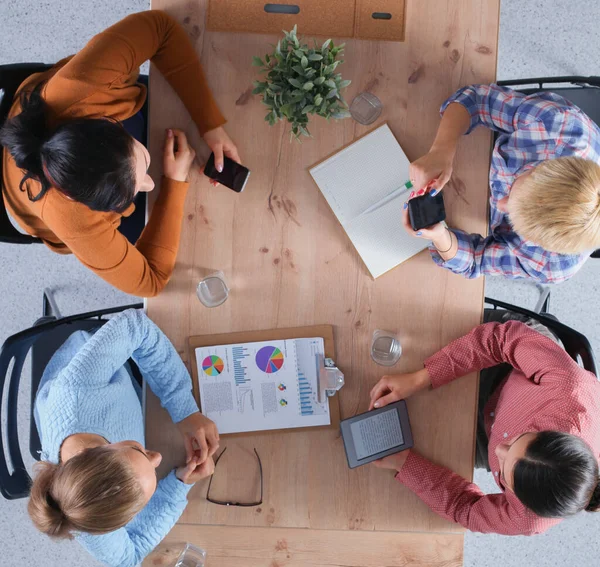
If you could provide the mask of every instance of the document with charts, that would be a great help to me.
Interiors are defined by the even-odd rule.
[[[322,338],[290,339],[196,348],[195,353],[198,371],[200,396],[202,413],[215,422],[221,434],[326,425],[331,423],[328,400],[321,404],[318,400],[318,367],[319,355],[324,355],[324,342]]]
[[[310,173],[358,252],[372,276],[376,278],[428,247],[428,242],[409,235],[402,226],[402,208],[410,193],[409,170],[409,161],[386,123],[334,155],[310,169]]]

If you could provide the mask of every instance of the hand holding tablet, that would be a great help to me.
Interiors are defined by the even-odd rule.
[[[349,467],[354,468],[377,460],[410,448],[414,445],[405,400],[400,400],[385,407],[367,412],[342,421],[340,427]]]

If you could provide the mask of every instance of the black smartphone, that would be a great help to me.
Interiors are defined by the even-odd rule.
[[[214,180],[238,193],[242,192],[248,180],[250,173],[249,169],[225,156],[224,157],[224,165],[222,173],[216,169],[214,161],[214,153],[211,154],[205,166],[204,171],[206,176]]]
[[[442,191],[433,196],[429,193],[419,197],[416,197],[408,201],[408,209],[410,222],[413,230],[417,231],[421,229],[434,225],[445,220],[446,216]]]

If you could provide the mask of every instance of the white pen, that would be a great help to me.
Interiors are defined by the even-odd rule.
[[[380,200],[380,201],[364,210],[361,215],[367,214],[372,212],[383,206],[400,194],[409,189],[413,187],[411,181],[407,181],[405,184],[391,192],[386,196]]]

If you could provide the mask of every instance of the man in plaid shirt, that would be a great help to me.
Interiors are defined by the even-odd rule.
[[[434,262],[470,279],[484,275],[504,275],[510,278],[532,278],[541,283],[556,283],[566,280],[577,272],[593,250],[600,247],[600,128],[575,105],[553,93],[527,95],[493,84],[463,87],[441,106],[442,120],[431,151],[411,165],[411,178],[415,189],[411,197],[440,191],[450,178],[453,160],[459,138],[481,124],[499,133],[493,151],[489,178],[490,192],[489,236],[470,234],[438,224],[415,233],[408,222],[405,203],[404,222],[409,233],[433,241],[430,248]]]

